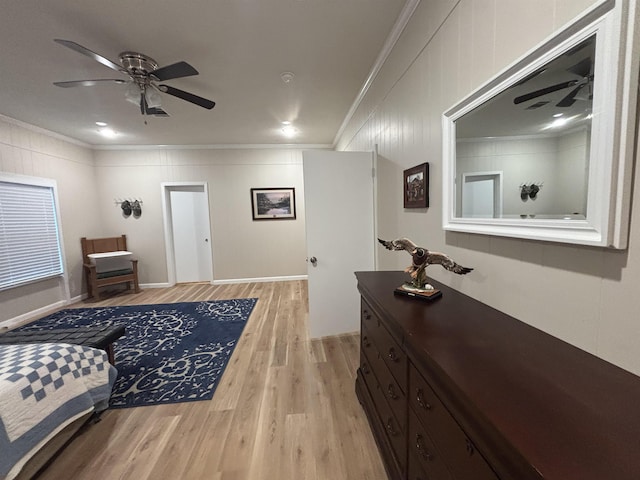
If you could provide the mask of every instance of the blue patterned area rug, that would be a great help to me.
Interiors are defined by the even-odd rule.
[[[21,330],[68,328],[78,326],[123,324],[127,332],[114,344],[116,365],[118,376],[110,401],[111,408],[123,408],[205,400],[212,399],[216,387],[247,321],[256,303],[257,298],[131,306],[65,309],[21,328]]]

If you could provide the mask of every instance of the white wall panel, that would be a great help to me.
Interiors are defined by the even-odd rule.
[[[106,228],[127,234],[129,248],[139,259],[140,283],[163,283],[168,281],[160,192],[161,182],[204,181],[208,183],[211,218],[214,280],[231,280],[235,279],[306,275],[304,223],[304,199],[301,151],[293,149],[177,149],[163,150],[95,151],[96,170],[99,180],[99,208]],[[250,189],[262,187],[295,187],[297,220],[252,221]],[[139,219],[123,217],[114,202],[114,198],[143,198],[142,214]]]
[[[71,298],[81,295],[83,280],[80,240],[81,236],[96,236],[102,234],[100,217],[96,215],[97,201],[95,194],[97,187],[93,163],[93,154],[90,149],[70,143],[56,137],[5,118],[0,118],[0,172],[49,178],[57,181],[61,229],[63,237],[65,258]],[[0,292],[0,322],[67,300],[60,280],[53,279]]]
[[[476,268],[470,275],[462,277],[431,266],[429,275],[467,294],[635,373],[640,375],[640,331],[638,286],[640,282],[640,195],[634,195],[629,250],[621,251],[450,232],[445,234],[441,227],[442,183],[441,115],[444,110],[490,78],[594,3],[588,0],[521,0],[462,0],[458,2],[421,2],[382,70],[337,143],[338,149],[365,150],[379,146],[378,185],[378,222],[380,236],[385,239],[406,236],[431,249],[445,251],[461,263]],[[402,201],[402,171],[425,161],[430,162],[430,209],[404,209]],[[378,252],[380,269],[403,269],[410,259],[401,252]],[[640,186],[640,169],[636,169],[636,192]]]

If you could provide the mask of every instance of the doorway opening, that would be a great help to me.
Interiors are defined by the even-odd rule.
[[[161,184],[165,241],[166,249],[168,283],[173,286],[177,283],[213,282],[213,265],[208,191],[207,182],[174,182]]]
[[[476,172],[462,174],[462,217],[467,218],[499,218],[502,214],[502,172]]]

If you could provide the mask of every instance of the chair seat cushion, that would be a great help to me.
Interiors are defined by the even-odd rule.
[[[121,269],[119,270],[115,270],[98,273],[97,274],[97,278],[100,279],[115,277],[125,275],[129,275],[133,273],[133,269]]]

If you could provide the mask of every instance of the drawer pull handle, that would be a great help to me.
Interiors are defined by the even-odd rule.
[[[426,401],[424,397],[424,393],[422,389],[418,388],[416,392],[416,398],[418,405],[422,408],[426,410],[431,410],[432,406]]]
[[[369,374],[370,372],[368,365],[365,363],[364,363],[361,368],[364,374]]]
[[[370,347],[371,344],[370,343],[367,336],[365,336],[362,338],[362,342],[363,344],[366,348]]]
[[[393,424],[393,419],[390,417],[387,422],[386,425],[387,432],[392,436],[397,436],[398,434],[398,432],[394,429]]]
[[[392,347],[389,349],[388,358],[395,362],[399,360],[399,358],[396,353],[394,347]]]
[[[387,391],[389,398],[395,400],[399,398],[395,391],[393,384],[389,384],[388,387]]]
[[[473,444],[470,439],[466,438],[466,450],[469,456],[473,456],[474,452],[475,452],[475,448]]]
[[[416,434],[416,448],[419,454],[427,461],[432,461],[434,456],[430,453],[428,451],[424,445],[423,439],[422,435],[418,434]]]
[[[367,320],[371,319],[371,315],[368,310],[364,309],[362,315],[363,313],[363,317]]]

